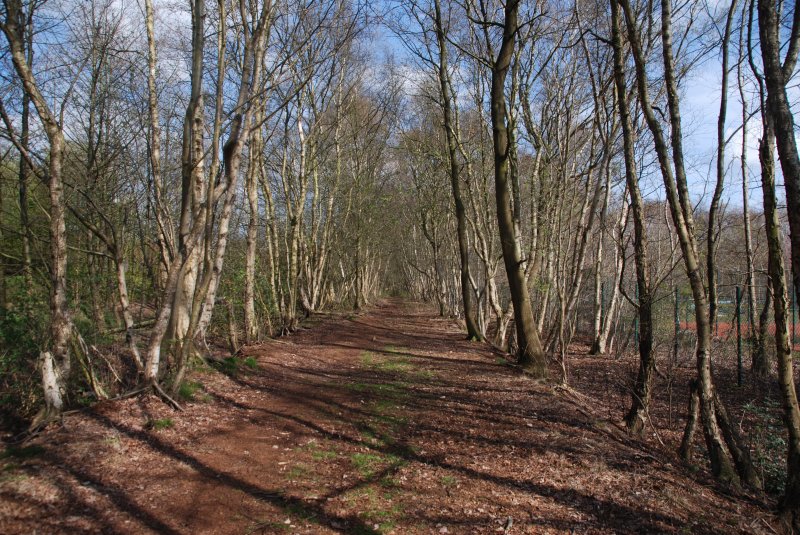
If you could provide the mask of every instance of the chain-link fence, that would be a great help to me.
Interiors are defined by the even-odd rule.
[[[712,325],[715,358],[734,360],[744,374],[749,370],[755,345],[753,337],[764,333],[764,350],[770,362],[774,361],[775,348],[774,344],[775,326],[772,301],[764,284],[757,285],[753,288],[754,300],[748,288],[733,284],[718,285],[718,306],[716,318]],[[654,349],[659,356],[672,356],[679,363],[686,363],[693,355],[696,339],[696,328],[694,303],[689,286],[679,287],[663,287],[656,293],[653,309]],[[631,302],[638,299],[635,285],[624,288],[617,311],[611,310],[613,287],[610,282],[601,285],[601,314],[605,323],[606,315],[612,323],[610,327],[611,353],[619,355],[628,351],[636,351],[639,333],[638,316]],[[593,295],[588,294],[579,308],[576,333],[580,339],[591,341],[595,335]],[[793,290],[790,295],[789,324],[789,336],[795,350],[800,350],[800,311]]]

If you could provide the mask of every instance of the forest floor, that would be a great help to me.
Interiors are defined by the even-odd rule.
[[[223,371],[199,369],[192,372],[190,385],[183,390],[185,410],[179,413],[152,396],[104,402],[70,414],[24,446],[0,452],[0,533],[370,533],[780,533],[769,501],[721,489],[708,479],[706,468],[688,468],[674,455],[674,438],[665,434],[642,441],[627,438],[620,424],[626,400],[612,394],[608,375],[618,373],[594,359],[574,357],[570,372],[580,393],[529,379],[485,344],[466,342],[456,322],[435,317],[431,309],[402,301],[386,301],[362,314],[317,316],[298,333],[248,348]]]

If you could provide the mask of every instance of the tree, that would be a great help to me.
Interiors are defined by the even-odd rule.
[[[800,163],[794,131],[794,120],[786,90],[786,86],[794,71],[800,49],[800,10],[795,6],[790,38],[783,63],[780,58],[781,48],[779,41],[779,17],[773,1],[758,0],[758,18],[768,114],[760,152],[770,150],[773,131],[783,172],[789,216],[792,265],[795,291],[800,295],[798,288],[800,269]],[[781,507],[795,529],[800,529],[800,410],[794,378],[786,321],[787,299],[778,221],[775,204],[775,188],[771,172],[762,175],[769,253],[769,270],[774,297],[778,369],[785,421],[789,435],[786,489]],[[771,154],[764,154],[763,158],[771,158]]]
[[[751,464],[747,450],[742,447],[731,426],[724,408],[714,390],[711,368],[711,325],[705,285],[700,268],[692,206],[689,196],[684,159],[680,106],[672,45],[672,8],[670,0],[661,0],[661,34],[663,67],[669,116],[670,144],[667,144],[663,128],[655,114],[649,91],[649,79],[635,15],[628,0],[620,0],[626,23],[632,54],[634,58],[639,99],[651,134],[666,192],[673,223],[679,239],[686,273],[689,279],[695,310],[697,341],[695,352],[697,367],[697,386],[699,397],[699,410],[713,474],[722,482],[735,482],[737,477],[728,450],[734,456],[735,466],[744,481],[754,487],[760,487],[760,482]],[[693,412],[687,422],[686,435],[691,436]]]
[[[63,116],[57,117],[40,90],[25,52],[25,27],[19,23],[26,19],[21,0],[4,0],[5,16],[0,28],[10,47],[13,64],[23,86],[23,90],[33,104],[45,130],[49,145],[49,155],[47,179],[49,193],[50,281],[50,316],[51,348],[41,352],[40,365],[44,390],[45,408],[33,423],[44,422],[60,414],[64,406],[65,382],[69,373],[71,364],[69,345],[72,327],[67,298],[66,278],[67,266],[67,243],[65,217],[64,188],[62,176],[65,146],[63,126]],[[30,158],[24,145],[19,145],[23,158]]]
[[[518,231],[515,227],[510,187],[516,169],[511,163],[512,145],[505,91],[505,83],[514,53],[515,42],[518,30],[519,0],[509,0],[504,7],[504,21],[499,24],[502,29],[501,43],[496,55],[491,51],[493,58],[491,69],[491,120],[493,136],[495,190],[498,222],[503,256],[513,304],[518,347],[517,354],[519,364],[538,377],[547,377],[547,363],[535,323],[525,276],[525,260],[522,255]]]
[[[634,151],[634,132],[627,98],[628,92],[625,76],[620,10],[616,0],[611,0],[612,45],[614,52],[614,76],[618,108],[622,125],[626,183],[630,198],[630,208],[633,216],[636,277],[638,296],[639,340],[639,368],[635,386],[632,392],[632,405],[625,419],[627,427],[632,434],[642,435],[648,414],[653,377],[655,370],[655,356],[653,352],[653,328],[652,311],[653,299],[647,251],[647,232],[645,224],[644,204],[639,186]]]
[[[470,286],[469,257],[466,214],[465,205],[461,190],[461,179],[457,157],[457,149],[456,134],[452,114],[453,100],[451,94],[451,83],[449,74],[448,53],[440,0],[434,0],[434,23],[439,54],[438,71],[440,94],[448,152],[448,159],[450,167],[450,179],[455,207],[460,265],[460,273],[461,293],[468,338],[472,340],[482,340],[483,336],[478,327],[476,322],[472,288]]]

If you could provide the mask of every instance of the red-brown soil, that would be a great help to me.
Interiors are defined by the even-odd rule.
[[[245,355],[257,358],[258,368],[241,367],[233,374],[196,370],[190,378],[201,385],[179,413],[151,396],[108,402],[64,416],[63,426],[52,426],[24,448],[0,458],[0,533],[445,533],[773,533],[781,531],[767,505],[755,498],[726,493],[707,478],[704,470],[693,471],[681,464],[671,450],[651,438],[644,442],[627,438],[618,424],[625,402],[612,392],[585,391],[583,395],[532,380],[512,367],[487,345],[464,341],[457,325],[418,305],[391,300],[357,316],[323,316],[296,334],[246,349]],[[610,385],[609,377],[586,377],[602,367],[572,367],[578,385]]]

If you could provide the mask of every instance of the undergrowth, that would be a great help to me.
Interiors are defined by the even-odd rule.
[[[786,429],[781,418],[781,408],[778,402],[767,399],[758,404],[751,402],[743,406],[744,413],[753,416],[754,423],[750,431],[751,445],[753,452],[753,461],[763,480],[765,489],[768,493],[782,494],[785,488],[787,443],[786,438]]]

